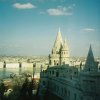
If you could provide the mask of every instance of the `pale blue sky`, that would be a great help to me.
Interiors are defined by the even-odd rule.
[[[99,56],[100,58],[100,1],[98,0],[0,0],[0,55],[29,55],[27,56],[34,55],[48,55],[51,51],[58,29],[61,28],[61,30],[63,38],[66,38],[70,49],[70,52],[71,56],[86,56],[88,51],[89,45],[90,44],[92,44],[93,51],[95,56]]]

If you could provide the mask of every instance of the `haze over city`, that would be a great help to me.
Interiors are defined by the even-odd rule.
[[[58,31],[60,27],[63,38],[66,38],[70,51],[71,56],[86,56],[90,44],[92,44],[93,49],[95,57],[100,57],[100,12],[99,14],[100,8],[100,4],[99,0],[0,0],[0,55],[26,55],[30,56],[35,55],[47,55],[52,51],[50,51],[52,47]]]

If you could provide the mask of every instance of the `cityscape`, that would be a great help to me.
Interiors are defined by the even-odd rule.
[[[0,17],[0,76],[0,100],[100,100],[100,52],[100,30],[99,25],[100,27],[99,19],[100,15],[99,13],[100,9],[100,5],[99,0],[50,0],[52,1],[46,0],[0,0],[0,12],[2,13]]]

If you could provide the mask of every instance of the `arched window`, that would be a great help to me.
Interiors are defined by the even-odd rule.
[[[56,75],[56,77],[59,77],[59,72],[57,70]]]
[[[52,71],[52,74],[54,74],[54,71]]]
[[[56,61],[54,59],[54,65],[56,65]]]
[[[46,84],[44,80],[43,83],[44,86]]]

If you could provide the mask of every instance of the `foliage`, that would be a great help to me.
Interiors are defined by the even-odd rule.
[[[5,87],[3,82],[1,82],[0,87],[0,100],[3,100],[4,97]]]

